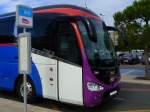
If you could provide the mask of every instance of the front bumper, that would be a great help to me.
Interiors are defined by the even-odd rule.
[[[118,93],[120,89],[121,85],[120,81],[118,81],[112,85],[107,86],[103,85],[104,89],[103,91],[96,92],[92,92],[87,89],[85,94],[84,95],[84,105],[87,107],[92,107],[100,105],[102,102],[102,101],[107,100],[111,98],[116,96]]]

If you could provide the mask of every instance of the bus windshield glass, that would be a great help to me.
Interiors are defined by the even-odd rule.
[[[115,60],[116,58],[116,56],[113,44],[107,31],[106,29],[105,31],[105,27],[104,24],[100,21],[91,19],[90,22],[92,22],[92,24],[93,24],[95,28],[92,30],[96,30],[96,35],[97,41],[92,41],[89,37],[86,27],[82,21],[78,21],[79,28],[83,39],[84,44],[86,51],[90,64],[95,65],[102,63],[105,63],[106,61],[110,61],[106,63],[109,65],[110,65],[109,62],[111,62]]]

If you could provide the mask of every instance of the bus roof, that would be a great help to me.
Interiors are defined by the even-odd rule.
[[[49,5],[51,6],[47,6],[35,8],[33,10],[34,15],[35,14],[44,14],[53,13],[64,14],[70,16],[81,16],[93,18],[98,19],[100,19],[100,17],[90,10],[82,7],[71,5]],[[0,15],[0,19],[4,19],[6,18],[13,17],[15,16],[15,12],[11,13],[9,13],[2,15]]]

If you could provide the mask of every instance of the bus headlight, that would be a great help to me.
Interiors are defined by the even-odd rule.
[[[97,84],[92,82],[88,82],[87,84],[88,90],[93,91],[100,91],[104,90],[104,87],[101,86]]]

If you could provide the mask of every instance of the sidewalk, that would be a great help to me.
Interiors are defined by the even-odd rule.
[[[143,84],[150,85],[150,80],[146,80],[138,78],[137,76],[129,75],[124,75],[126,76],[122,76],[121,81],[123,82],[130,83]]]
[[[24,107],[23,103],[13,100],[9,99],[3,98],[0,97],[0,112],[24,112]],[[28,112],[61,112],[59,111],[58,110],[54,108],[50,109],[38,106],[28,104]],[[51,107],[51,105],[48,106]]]

